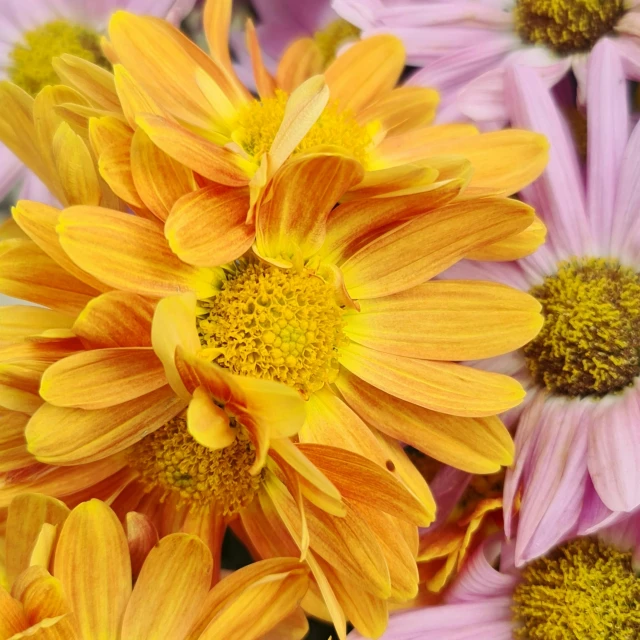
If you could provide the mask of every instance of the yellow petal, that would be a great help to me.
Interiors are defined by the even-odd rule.
[[[408,443],[428,455],[444,463],[472,473],[495,473],[501,466],[512,464],[514,447],[508,432],[499,419],[493,415],[483,418],[464,418],[435,412],[407,402],[373,387],[353,375],[343,372],[336,381],[337,386],[350,406],[373,426],[392,437]]]
[[[351,340],[373,349],[387,353],[422,359],[458,361],[488,358],[512,351],[524,345],[536,336],[542,325],[543,319],[540,313],[540,304],[528,294],[501,284],[477,281],[432,281],[389,296],[360,301],[360,311],[347,313],[345,332]]]
[[[61,531],[54,563],[54,576],[59,579],[75,613],[82,636],[88,640],[117,639],[120,635],[120,627],[126,606],[131,594],[131,569],[126,536],[114,512],[101,501],[91,500],[76,507],[68,517]]]
[[[340,109],[357,113],[377,98],[382,97],[393,89],[399,79],[405,64],[405,52],[401,41],[394,36],[388,35],[376,35],[355,43],[339,56],[326,70],[325,77],[331,93],[331,98],[337,101]]]
[[[518,405],[526,393],[517,381],[505,375],[488,372],[454,363],[422,360],[380,352],[352,342],[341,354],[341,364],[350,371],[370,384],[399,398],[426,408],[448,414],[473,417],[494,415]]]
[[[503,198],[484,198],[449,204],[431,213],[420,217],[375,239],[349,257],[341,267],[349,293],[354,298],[373,298],[402,291],[421,283],[440,273],[469,253],[527,228],[533,220],[533,210],[521,202]]]
[[[229,423],[229,417],[226,412],[215,404],[206,389],[201,386],[195,389],[187,411],[187,422],[189,433],[199,444],[213,450],[222,449],[232,444],[236,437],[236,433]]]
[[[69,514],[69,509],[60,501],[53,498],[39,494],[23,493],[12,500],[8,510],[6,539],[7,557],[7,576],[11,583],[18,575],[29,567],[32,552],[43,525],[47,523],[60,528]]]
[[[291,93],[301,84],[310,78],[323,72],[324,68],[322,53],[313,38],[300,38],[289,45],[281,55],[276,74],[276,80],[277,86],[286,92]]]
[[[208,548],[198,537],[177,533],[163,538],[149,554],[143,566],[125,612],[120,639],[125,640],[154,640],[163,637],[179,640],[186,638],[190,628],[197,618],[210,586],[213,561]]]
[[[133,79],[128,71],[119,63],[114,66],[114,74],[115,86],[124,116],[132,129],[136,129],[136,116],[141,113],[147,113],[162,116],[166,115],[157,103]]]
[[[75,407],[85,409],[100,409],[127,402],[157,390],[168,383],[162,364],[151,347],[130,348],[97,349],[76,354],[61,360],[48,368],[42,378],[39,394],[48,402],[59,407]]]
[[[69,329],[73,323],[73,316],[38,307],[23,305],[0,306],[0,342],[11,341],[32,335],[38,335],[47,330],[54,328]]]
[[[149,433],[162,426],[185,408],[186,403],[176,396],[166,384],[156,391],[125,403],[103,409],[89,410],[57,407],[46,403],[33,415],[26,429],[26,436],[30,452],[41,461],[50,464],[78,464],[100,459],[127,448]]]
[[[193,290],[200,297],[210,297],[215,291],[213,284],[215,278],[212,270],[192,267],[180,261],[171,251],[161,229],[153,222],[120,212],[101,208],[83,207],[71,207],[61,214],[58,229],[61,245],[74,262],[99,279],[113,287],[155,297]]]

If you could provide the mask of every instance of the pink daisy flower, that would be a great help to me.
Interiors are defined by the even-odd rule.
[[[9,80],[22,87],[29,95],[35,95],[44,85],[60,83],[50,61],[54,57],[68,52],[105,66],[109,64],[99,48],[100,37],[105,32],[110,16],[119,9],[166,18],[179,22],[194,6],[196,0],[0,0],[0,80]],[[51,202],[51,197],[46,188],[4,145],[0,145],[0,201],[4,198],[18,181],[22,181],[21,199]]]
[[[528,390],[515,436],[516,462],[506,475],[504,495],[505,531],[508,538],[516,533],[515,558],[517,566],[540,555],[568,536],[592,533],[640,506],[640,235],[640,125],[628,137],[629,115],[623,64],[614,45],[607,39],[596,46],[590,59],[587,104],[588,149],[585,181],[568,129],[548,90],[530,67],[509,68],[505,75],[507,107],[513,125],[544,133],[552,143],[548,169],[538,181],[521,192],[521,197],[534,207],[549,229],[547,243],[531,256],[516,262],[491,263],[467,262],[447,272],[447,277],[497,280],[532,293],[542,303],[545,322],[540,333],[524,350],[493,360],[491,369],[517,377]]]
[[[344,18],[361,28],[365,37],[379,32],[392,33],[402,39],[407,49],[408,63],[422,68],[409,83],[436,88],[444,95],[439,117],[445,121],[454,119],[461,113],[477,121],[505,121],[504,81],[506,68],[513,64],[532,66],[548,86],[553,86],[572,70],[576,77],[581,98],[585,95],[587,61],[596,42],[605,38],[614,45],[623,59],[625,73],[629,78],[638,79],[640,74],[640,0],[334,0],[334,8]]]
[[[442,640],[498,640],[567,638],[635,640],[640,632],[640,579],[637,574],[640,557],[640,515],[636,514],[602,532],[596,537],[576,538],[563,543],[546,556],[535,560],[522,569],[515,569],[511,556],[513,550],[509,544],[491,538],[478,548],[448,591],[442,604],[392,615],[383,640],[422,640],[427,637]],[[348,635],[351,640],[363,638],[356,631]]]

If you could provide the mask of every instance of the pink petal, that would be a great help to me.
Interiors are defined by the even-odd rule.
[[[601,539],[610,544],[614,545],[623,550],[634,549],[637,555],[640,550],[640,509],[621,518],[618,522],[603,530],[598,534]]]
[[[633,37],[622,36],[611,40],[622,58],[624,71],[627,78],[636,81],[640,80],[640,47],[638,43],[638,39]]]
[[[442,465],[429,485],[433,496],[437,506],[436,519],[429,527],[423,530],[430,533],[439,526],[444,524],[455,507],[465,490],[472,475],[446,465]]]
[[[511,597],[517,582],[517,577],[500,572],[494,568],[500,557],[502,546],[502,538],[497,536],[484,542],[475,551],[464,566],[454,583],[447,592],[445,600],[448,604],[482,602],[486,601],[488,593],[492,598]]]
[[[617,521],[622,517],[627,516],[622,512],[613,512],[605,506],[597,492],[590,477],[587,479],[581,514],[577,526],[576,535],[589,535]]]
[[[603,255],[608,255],[613,222],[616,186],[628,137],[629,112],[627,102],[627,88],[620,57],[612,43],[607,39],[602,39],[594,48],[589,58],[587,98],[588,138],[587,209],[589,221],[595,239],[605,243],[601,248]]]
[[[542,401],[539,396],[533,401],[531,414],[526,410],[516,434],[516,465],[513,472],[508,471],[505,486],[505,513],[512,509],[514,494],[522,486],[522,494],[516,542],[515,561],[518,566],[548,551],[576,527],[580,515],[587,477],[586,459],[587,433],[583,418],[587,403],[547,397]]]
[[[548,89],[535,70],[529,67],[515,66],[507,69],[505,79],[506,103],[512,126],[536,131],[545,135],[550,142],[549,163],[543,175],[533,184],[522,191],[523,198],[533,206],[548,228],[547,244],[525,261],[534,264],[546,272],[557,261],[572,255],[581,255],[591,242],[586,222],[584,191],[578,160],[570,133]],[[553,256],[544,256],[550,252]]]
[[[640,390],[636,387],[625,391],[622,397],[615,397],[609,400],[601,400],[591,418],[588,451],[588,468],[596,490],[605,505],[613,511],[631,511],[640,505]]]

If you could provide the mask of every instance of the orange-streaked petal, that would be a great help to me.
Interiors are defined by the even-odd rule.
[[[191,435],[199,444],[212,450],[222,449],[232,444],[236,437],[236,432],[229,424],[230,419],[226,412],[215,404],[205,387],[200,386],[194,390],[192,399],[187,410],[187,420],[188,430]]]
[[[100,459],[125,449],[163,425],[185,408],[186,403],[177,398],[169,386],[165,386],[147,395],[125,403],[104,409],[90,410],[56,407],[46,403],[33,415],[26,429],[26,436],[30,452],[41,461],[50,464],[78,464]]]
[[[73,610],[83,637],[90,638],[118,638],[126,605],[131,594],[131,569],[126,536],[114,512],[105,504],[97,500],[91,500],[76,507],[67,518],[60,534],[54,564],[54,576],[60,580]]]
[[[152,320],[155,308],[154,304],[147,299],[134,293],[119,291],[112,291],[93,299],[78,316],[72,327],[73,333],[80,338],[85,346],[90,349],[101,349],[119,347],[151,347],[151,332]]]
[[[195,536],[177,533],[163,538],[149,554],[142,568],[125,612],[120,639],[125,640],[154,640],[163,637],[179,640],[186,638],[190,628],[197,618],[210,586],[213,564],[211,554],[205,544]]]
[[[360,312],[347,312],[345,333],[352,340],[367,347],[387,353],[421,359],[456,361],[488,358],[512,351],[524,345],[536,336],[543,323],[540,303],[528,294],[501,284],[477,281],[432,281],[389,296],[360,301]]]
[[[62,407],[75,407],[85,409],[100,409],[127,402],[155,391],[166,385],[167,381],[162,364],[151,347],[133,347],[129,348],[96,349],[72,355],[54,364],[44,373],[40,387],[40,394],[48,403]]]
[[[409,444],[428,455],[444,463],[471,473],[495,473],[501,466],[510,464],[513,460],[514,446],[507,430],[496,416],[481,418],[465,418],[434,412],[385,393],[361,380],[357,376],[342,372],[335,384],[351,407],[367,421],[382,432]]]
[[[137,578],[144,563],[149,553],[158,543],[159,538],[157,529],[149,517],[143,514],[136,512],[127,512],[126,517],[125,526],[132,568],[132,575],[134,580]]]
[[[446,204],[458,195],[463,185],[457,181],[444,185],[437,185],[415,194],[382,198],[360,200],[339,205],[329,216],[325,241],[319,254],[326,260],[339,263],[343,256],[352,255],[373,237],[392,225],[399,225],[426,212]]]
[[[436,411],[453,415],[473,417],[494,415],[518,405],[524,398],[525,392],[521,385],[514,379],[504,375],[481,370],[455,363],[430,361],[383,353],[352,342],[342,350],[340,363],[352,373],[378,388],[408,402]]]
[[[59,580],[50,575],[46,568],[39,566],[31,566],[18,577],[12,588],[12,595],[23,603],[28,620],[33,624],[70,613],[71,611]],[[37,636],[47,638],[47,635]]]
[[[255,235],[254,225],[245,223],[249,206],[249,190],[224,187],[220,185],[210,185],[181,197],[174,205],[165,223],[165,234],[171,248],[182,260],[190,264],[201,266],[213,266],[226,264],[240,257],[251,248]]]
[[[358,114],[358,121],[364,124],[373,121],[379,121],[384,131],[395,135],[401,133],[425,126],[431,123],[435,116],[437,106],[439,102],[439,94],[435,89],[413,86],[403,86],[395,89],[370,105]]]
[[[136,119],[137,123],[152,141],[156,145],[163,151],[176,160],[201,175],[217,183],[229,186],[238,187],[247,185],[256,168],[254,164],[228,149],[205,139],[193,133],[181,126],[161,117],[148,114],[141,114]]]
[[[424,216],[415,219],[375,239],[350,256],[341,267],[349,294],[354,298],[373,298],[392,294],[422,283],[448,268],[469,253],[527,228],[533,220],[533,209],[527,205],[518,201],[502,198],[483,198],[450,204]]]
[[[12,500],[9,506],[7,520],[6,546],[7,550],[7,576],[11,583],[18,575],[29,567],[31,556],[42,527],[46,523],[58,527],[63,524],[69,513],[69,509],[60,500],[40,494],[23,493]]]
[[[290,93],[301,84],[310,78],[323,72],[323,56],[316,42],[311,38],[300,38],[289,45],[280,57],[276,74],[276,82],[278,87],[286,92]]]
[[[5,589],[0,586],[0,638],[7,639],[14,637],[24,631],[29,627],[29,622],[23,607],[21,603],[10,595]]]
[[[123,113],[129,125],[132,129],[136,129],[136,116],[140,113],[147,113],[162,116],[166,115],[157,103],[133,79],[128,71],[120,64],[116,64],[113,69],[114,73],[115,87]]]
[[[108,149],[115,146],[124,147],[129,147],[131,143],[133,132],[126,123],[113,116],[91,117],[89,123],[89,136],[91,144],[95,154],[99,157]]]
[[[303,640],[307,635],[309,631],[309,624],[303,608],[297,608],[280,622],[269,632],[261,636],[261,640]]]
[[[40,203],[23,200],[20,200],[12,210],[12,217],[20,227],[37,245],[66,271],[88,285],[100,291],[104,291],[108,289],[106,285],[78,267],[69,257],[61,247],[56,229],[61,211],[56,208]]]
[[[0,434],[0,473],[10,472],[19,469],[23,468],[33,463],[33,457],[27,450],[26,442],[24,434],[27,423],[29,419],[28,415],[12,411],[4,410],[0,409],[0,422],[2,425],[2,431]]]
[[[125,202],[132,207],[139,208],[143,207],[143,203],[137,191],[133,180],[132,173],[131,151],[129,145],[113,145],[103,150],[100,155],[98,165],[100,175],[114,193]],[[82,204],[79,201],[72,204]]]
[[[74,262],[99,279],[114,287],[154,297],[159,297],[187,291],[195,291],[199,297],[209,297],[215,293],[213,270],[196,268],[185,264],[172,253],[161,229],[153,222],[120,212],[101,208],[83,207],[72,207],[61,213],[58,228],[61,244]]]
[[[62,268],[30,241],[16,239],[6,240],[0,244],[0,292],[54,309],[60,312],[73,315],[79,312],[99,292],[78,280]]]
[[[155,353],[164,365],[165,373],[170,385],[178,396],[188,402],[197,384],[187,390],[176,367],[176,348],[181,347],[188,353],[195,354],[201,349],[200,341],[196,327],[196,298],[191,292],[182,295],[165,298],[158,303],[153,319],[151,339]]]
[[[400,77],[405,65],[405,52],[401,41],[394,36],[388,35],[375,35],[355,43],[339,56],[326,70],[325,77],[330,90],[332,100],[336,100],[340,109],[357,113],[376,99],[381,98],[393,89]]]
[[[0,363],[0,407],[25,414],[32,414],[42,404],[38,392],[39,380],[45,366],[24,366],[24,364]]]
[[[544,243],[547,233],[547,229],[541,219],[536,216],[531,225],[523,231],[498,242],[468,254],[467,259],[486,261],[510,261],[520,259],[533,253]]]
[[[166,220],[173,206],[179,198],[195,190],[197,186],[192,171],[172,158],[152,143],[150,139],[142,129],[138,129],[134,134],[131,145],[131,175],[137,192],[144,205],[149,209],[161,220]]]
[[[354,503],[361,503],[378,509],[412,523],[425,527],[433,522],[435,515],[435,502],[431,501],[429,508],[421,502],[398,481],[390,471],[356,453],[336,447],[313,444],[299,444],[298,449],[334,483],[343,497]]]
[[[323,244],[326,232],[327,218],[345,191],[361,181],[364,171],[361,164],[353,158],[339,154],[339,150],[320,152],[299,155],[289,160],[275,175],[269,187],[266,203],[258,207],[256,225],[256,249],[261,256],[285,260],[295,255],[307,258],[314,254]]]
[[[263,61],[259,41],[252,20],[248,19],[246,25],[245,31],[247,48],[250,55],[255,82],[258,93],[261,99],[272,97],[275,95],[276,84],[275,80],[266,67]]]

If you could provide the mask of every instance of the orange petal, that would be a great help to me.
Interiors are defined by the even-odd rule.
[[[272,97],[275,95],[276,84],[274,79],[267,69],[263,61],[258,38],[252,20],[248,19],[246,23],[246,31],[245,29],[247,49],[250,55],[255,82],[258,93],[261,99]]]
[[[223,265],[240,257],[251,248],[255,235],[254,224],[245,224],[249,205],[249,195],[247,190],[212,185],[182,196],[174,205],[165,223],[165,234],[172,250],[185,262],[200,266],[208,266]]]
[[[215,293],[213,272],[209,269],[200,269],[184,264],[172,253],[160,228],[154,223],[121,212],[91,207],[72,207],[61,213],[58,229],[61,245],[74,262],[99,279],[114,287],[156,297],[187,291],[195,291],[199,297],[209,297]]]
[[[358,121],[363,124],[374,121],[379,121],[384,131],[395,135],[401,133],[425,126],[431,123],[435,116],[437,106],[439,102],[439,95],[437,91],[431,88],[412,86],[405,86],[396,88],[371,104],[358,114]]]
[[[161,117],[148,114],[142,114],[137,117],[136,121],[155,145],[174,159],[201,175],[217,183],[229,186],[238,187],[247,185],[256,168],[254,164],[232,151],[195,134],[183,127]]]
[[[323,57],[319,48],[312,38],[300,38],[289,45],[281,55],[276,74],[276,85],[289,94],[301,84],[313,76],[320,74],[324,71]]]
[[[114,73],[115,86],[124,116],[132,129],[136,129],[136,116],[141,113],[147,113],[162,116],[166,115],[157,103],[133,79],[128,71],[120,64],[116,64],[113,69]]]
[[[132,175],[132,167],[130,146],[120,145],[116,144],[103,149],[100,154],[98,167],[101,176],[115,194],[131,206],[138,208],[142,207],[143,203],[139,195],[136,190]],[[72,204],[84,204],[79,201]]]
[[[309,624],[307,618],[303,609],[299,607],[281,621],[269,632],[261,636],[261,640],[302,640],[308,635],[309,629]]]
[[[518,201],[501,198],[483,198],[448,205],[412,221],[377,238],[349,257],[341,267],[349,293],[354,298],[373,298],[402,291],[428,280],[452,265],[469,253],[527,228],[533,220],[533,209]]]
[[[143,566],[125,612],[120,637],[124,640],[152,640],[163,637],[179,640],[186,638],[190,628],[196,620],[211,584],[212,558],[207,546],[197,537],[185,534],[177,533],[163,538],[149,554]]]
[[[54,563],[54,574],[61,582],[77,619],[79,628],[83,636],[94,638],[97,630],[106,637],[118,638],[123,614],[131,593],[131,569],[126,536],[114,512],[105,504],[97,500],[92,500],[76,507],[67,518],[61,531]]]
[[[398,81],[405,65],[405,54],[403,44],[393,35],[376,35],[355,43],[339,56],[326,70],[325,77],[331,93],[331,98],[337,102],[341,110],[348,110],[357,113],[376,99],[384,96],[391,91]]]
[[[0,421],[3,427],[0,436],[0,473],[8,472],[25,467],[33,463],[33,457],[27,450],[25,438],[24,434],[26,425],[29,419],[28,415],[12,411],[0,410]]]
[[[367,171],[362,181],[342,199],[346,202],[350,200],[384,197],[400,196],[428,190],[428,188],[435,184],[438,177],[438,170],[434,167],[417,164],[406,164],[398,166]]]
[[[488,358],[509,352],[524,345],[536,336],[542,325],[543,319],[540,313],[541,306],[532,296],[501,284],[477,281],[432,281],[389,296],[360,301],[360,311],[347,313],[345,333],[352,340],[367,347],[387,353],[422,359],[458,361]]]
[[[32,414],[42,403],[38,393],[39,381],[45,366],[24,366],[24,364],[0,363],[0,407],[26,414]]]
[[[299,444],[298,449],[334,483],[344,498],[356,503],[360,503],[378,509],[412,523],[425,527],[433,522],[435,515],[435,504],[433,500],[429,508],[423,504],[396,479],[390,471],[356,453],[336,447],[313,444]]]
[[[7,639],[14,637],[29,627],[29,622],[24,611],[22,604],[11,596],[4,588],[0,587],[0,638]]]
[[[72,327],[73,333],[78,336],[88,349],[101,349],[117,347],[151,347],[151,328],[154,309],[154,305],[148,300],[134,293],[118,291],[112,291],[93,299],[78,316]]]
[[[90,118],[89,123],[89,136],[91,144],[95,154],[99,157],[108,149],[117,146],[130,148],[133,132],[126,123],[112,116],[103,116]]]
[[[448,414],[473,417],[494,415],[518,405],[526,393],[517,381],[505,375],[488,372],[454,363],[422,360],[380,352],[352,343],[342,351],[341,364],[357,376],[380,389],[397,397],[420,406]]]
[[[72,315],[80,311],[98,292],[91,287],[81,282],[64,270],[30,241],[17,240],[5,240],[0,246],[0,291],[7,295],[19,298]]]
[[[50,329],[70,329],[73,323],[73,316],[38,307],[23,305],[0,306],[0,343],[10,341],[29,336],[38,335]]]
[[[22,200],[16,204],[12,211],[13,218],[20,227],[37,245],[66,271],[91,287],[100,291],[106,291],[108,287],[77,266],[69,257],[61,247],[56,229],[61,211],[56,208],[44,204]]]
[[[495,473],[501,466],[510,464],[513,459],[513,443],[506,429],[497,417],[491,416],[484,418],[463,418],[435,412],[404,401],[371,386],[353,375],[343,372],[336,381],[337,386],[350,406],[367,421],[381,431],[410,445],[444,463],[471,473]]]
[[[256,247],[260,255],[277,259],[286,259],[301,253],[303,258],[311,257],[322,245],[325,239],[327,218],[343,194],[362,179],[364,173],[361,164],[350,157],[327,151],[323,153],[301,154],[289,160],[274,176],[270,186],[266,204],[258,207],[256,225]]]
[[[135,512],[130,512],[126,514],[126,520],[125,525],[132,568],[132,575],[134,580],[136,580],[145,561],[149,553],[158,543],[158,532],[152,521],[146,515]]]
[[[467,258],[472,260],[493,261],[510,261],[520,259],[533,253],[544,243],[547,233],[546,227],[540,218],[536,216],[530,226],[523,231],[498,242],[468,254]]]
[[[131,348],[98,349],[72,355],[50,366],[43,376],[40,388],[40,395],[48,402],[59,407],[73,407],[85,409],[100,409],[124,403],[155,391],[167,384],[163,366],[151,347]]]
[[[23,493],[12,500],[8,510],[7,521],[6,546],[7,552],[7,576],[11,584],[17,576],[28,568],[30,564],[31,555],[43,525],[47,523],[59,528],[63,524],[69,513],[69,509],[60,501],[50,497],[39,494]]]
[[[32,566],[18,577],[12,588],[12,595],[22,602],[27,618],[32,625],[47,619],[65,615],[71,612],[59,580],[50,575],[46,569],[40,566]]]
[[[138,129],[135,133],[131,145],[131,173],[136,191],[144,204],[161,220],[166,220],[172,208],[178,199],[193,191],[197,188],[192,171],[169,156],[152,143],[150,139],[142,129]]]
[[[40,460],[49,464],[78,464],[100,459],[125,449],[163,425],[185,408],[185,403],[175,396],[167,385],[147,395],[125,403],[104,409],[90,410],[66,408],[45,404],[32,417],[26,429],[26,436],[30,452]]]
[[[338,263],[345,256],[352,255],[373,237],[388,229],[390,225],[399,225],[430,210],[444,205],[455,198],[460,192],[462,185],[458,182],[432,188],[415,194],[382,198],[360,200],[339,205],[329,216],[326,237],[320,253],[326,260]]]
[[[215,404],[205,387],[200,386],[194,390],[192,399],[187,410],[187,422],[189,433],[199,444],[213,450],[222,449],[230,445],[235,441],[236,433],[229,423],[229,417],[226,412]]]
[[[194,390],[200,384],[194,384],[192,388],[186,388],[176,366],[176,348],[181,347],[188,353],[193,354],[198,353],[201,347],[196,326],[196,298],[191,292],[182,295],[165,298],[158,303],[154,316],[151,335],[154,351],[163,364],[166,376],[175,393],[185,401],[189,401]]]

